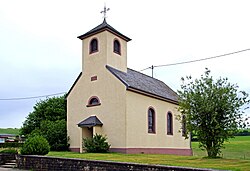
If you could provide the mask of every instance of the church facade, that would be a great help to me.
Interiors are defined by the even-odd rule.
[[[178,98],[176,93],[169,87],[161,81],[143,74],[134,70],[127,68],[127,44],[131,39],[119,32],[107,23],[105,19],[102,23],[88,32],[78,37],[82,42],[82,71],[69,91],[67,95],[67,129],[70,140],[70,147],[71,151],[83,152],[82,143],[82,139],[86,137],[91,137],[96,134],[101,134],[106,136],[111,146],[110,151],[126,153],[152,153],[169,154],[192,155],[190,140],[183,137],[181,129],[183,125],[176,119],[175,115],[178,114]]]

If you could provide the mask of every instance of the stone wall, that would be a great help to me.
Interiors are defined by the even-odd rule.
[[[70,171],[100,171],[98,170],[105,171],[115,171],[119,170],[126,171],[128,170],[133,171],[212,171],[212,169],[202,169],[188,168],[182,167],[166,166],[154,165],[138,164],[121,162],[101,161],[90,160],[78,159],[58,158],[54,157],[40,156],[21,155],[17,156],[17,167],[20,169],[27,169],[27,170],[31,169],[35,171]]]

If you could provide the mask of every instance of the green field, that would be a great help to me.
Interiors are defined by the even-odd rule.
[[[13,134],[18,135],[19,134],[19,130],[21,129],[15,128],[0,128],[0,134]]]
[[[180,166],[202,168],[209,168],[225,170],[246,171],[250,171],[250,136],[243,136],[232,139],[226,143],[226,147],[223,151],[223,158],[215,159],[208,159],[203,157],[206,156],[206,153],[198,148],[198,143],[194,142],[192,143],[194,154],[194,156],[180,156],[170,155],[148,154],[131,154],[109,153],[104,154],[96,153],[84,153],[82,154],[70,152],[50,152],[47,156],[53,156],[71,158],[79,158],[95,160],[105,160],[114,161],[129,162],[138,163],[155,164],[176,166]]]
[[[225,143],[225,149],[222,149],[222,152],[221,157],[229,159],[245,159],[250,160],[250,136],[237,136],[237,137],[230,139],[230,141]],[[206,155],[206,151],[203,151],[198,148],[198,142],[192,142],[192,147],[194,155],[195,156],[204,156]]]

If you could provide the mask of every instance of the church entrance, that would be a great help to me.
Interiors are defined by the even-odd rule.
[[[82,130],[82,138],[92,138],[93,136],[93,127],[83,127]]]

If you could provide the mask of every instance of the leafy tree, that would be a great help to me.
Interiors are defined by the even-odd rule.
[[[110,145],[107,141],[107,138],[106,137],[99,134],[95,134],[93,137],[89,138],[83,138],[83,148],[87,149],[86,150],[86,152],[91,153],[105,153],[109,151]]]
[[[60,96],[62,97],[56,97],[48,98],[44,100],[42,100],[35,104],[34,109],[34,111],[30,113],[24,122],[22,127],[20,131],[21,131],[21,133],[25,135],[29,134],[34,130],[38,128],[39,130],[40,128],[40,123],[45,120],[54,121],[63,119],[66,120],[66,103],[65,96]]]
[[[41,135],[46,138],[50,145],[52,150],[66,150],[68,147],[66,124],[66,103],[65,96],[60,96],[62,97],[57,97],[47,98],[46,100],[42,100],[35,104],[34,109],[34,111],[30,113],[24,122],[22,127],[20,131],[22,135],[30,136],[37,135]]]
[[[21,149],[21,154],[26,155],[45,155],[49,153],[50,149],[50,147],[48,141],[43,137],[39,135],[33,135],[35,136],[30,136],[26,141]]]
[[[41,123],[41,135],[42,135],[46,138],[50,145],[52,151],[63,151],[68,150],[69,144],[68,146],[67,130],[66,126],[66,122],[65,120],[49,121],[46,120]]]
[[[201,75],[201,78],[199,79],[192,80],[191,76],[187,76],[186,79],[182,78],[183,83],[181,86],[182,91],[178,91],[179,99],[179,110],[182,114],[177,117],[180,119],[184,114],[186,117],[185,121],[187,132],[186,130],[185,136],[188,137],[189,132],[195,132],[196,135],[199,142],[199,147],[207,152],[208,157],[214,158],[218,156],[221,152],[224,142],[233,137],[237,129],[244,126],[243,118],[242,117],[244,110],[242,107],[249,103],[248,94],[243,91],[237,91],[238,87],[237,85],[229,83],[227,78],[220,78],[214,81],[212,76],[210,76],[210,71],[206,67],[205,75]]]

